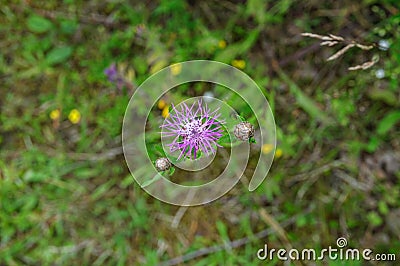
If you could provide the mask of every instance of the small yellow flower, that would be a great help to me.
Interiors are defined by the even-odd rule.
[[[271,144],[264,144],[262,147],[262,153],[267,154],[271,152],[273,150],[274,146]]]
[[[275,157],[278,158],[282,157],[283,153],[282,149],[278,148],[277,150],[276,148]]]
[[[182,70],[182,65],[179,63],[172,65],[171,68],[171,74],[175,76],[180,74]]]
[[[121,62],[117,64],[118,68],[118,72],[120,73],[124,73],[126,71],[128,64],[127,62]]]
[[[157,105],[158,109],[163,110],[166,105],[166,102],[162,99],[159,100]]]
[[[232,66],[233,66],[240,69],[244,69],[246,65],[246,62],[243,60],[233,60],[232,62]]]
[[[226,41],[225,40],[221,40],[218,42],[218,46],[220,49],[224,49],[227,45]]]
[[[162,111],[162,115],[165,119],[166,118],[169,116],[169,107],[167,106],[165,106]]]
[[[261,148],[262,153],[267,154],[273,151],[274,146],[271,144],[264,144]],[[275,151],[275,157],[278,158],[282,157],[283,153],[282,149],[278,148]]]
[[[69,119],[71,123],[76,124],[80,122],[81,116],[80,112],[76,109],[74,109],[69,113],[68,118]]]
[[[54,111],[53,109],[50,113],[50,115],[49,115],[52,120],[57,120],[59,119],[61,114],[59,109],[55,109]]]
[[[126,77],[128,81],[130,81],[134,80],[135,76],[135,72],[134,69],[130,68],[129,67],[127,73]]]

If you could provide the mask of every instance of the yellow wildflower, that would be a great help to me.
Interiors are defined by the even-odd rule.
[[[271,152],[272,151],[273,151],[274,146],[271,144],[264,144],[261,148],[262,153],[267,154]],[[282,157],[283,153],[282,149],[278,148],[275,151],[275,157],[278,158]]]
[[[218,46],[220,49],[224,49],[227,45],[226,41],[225,40],[221,40],[218,42]]]
[[[69,119],[71,123],[76,124],[80,122],[81,116],[80,112],[76,109],[74,109],[69,113],[68,118]]]
[[[122,62],[118,63],[118,72],[120,73],[124,73],[126,71],[128,64],[127,62]]]
[[[262,153],[267,154],[271,152],[273,150],[274,146],[271,144],[264,144],[262,147]]]
[[[233,66],[240,69],[244,69],[246,65],[246,62],[243,60],[233,60],[232,62],[232,66]]]
[[[282,157],[283,153],[282,149],[278,148],[277,150],[276,148],[275,157],[278,158]]]
[[[157,105],[158,109],[163,110],[166,105],[166,102],[162,99],[159,100]]]
[[[126,77],[128,81],[130,81],[134,80],[135,76],[135,72],[134,69],[130,68],[129,67],[127,73]]]
[[[171,74],[175,76],[180,74],[182,69],[182,65],[179,63],[172,65],[171,68]]]
[[[169,116],[169,107],[167,106],[165,106],[162,111],[162,115],[165,119],[166,118]]]
[[[156,60],[154,64],[153,63],[150,69],[150,73],[153,74],[162,69],[169,64],[168,63],[165,59],[164,59],[160,58]]]
[[[52,120],[57,120],[59,119],[61,114],[59,109],[55,109],[54,111],[53,109],[50,113],[50,115],[49,115]]]

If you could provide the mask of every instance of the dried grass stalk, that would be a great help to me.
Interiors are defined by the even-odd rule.
[[[315,38],[319,39],[324,40],[325,36],[320,35],[311,33],[303,33],[300,35],[307,37]]]
[[[327,61],[335,60],[336,59],[345,53],[351,48],[355,46],[355,44],[348,44],[348,45],[341,49],[337,52],[328,58]]]
[[[324,41],[319,44],[322,46],[333,46],[339,43],[338,41]]]
[[[333,34],[329,34],[330,37],[335,40],[340,41],[345,41],[345,39],[343,37],[334,35]]]
[[[357,43],[356,42],[356,46],[361,49],[364,50],[370,50],[374,48],[374,46],[372,45],[364,45]]]
[[[375,59],[370,61],[369,61],[362,64],[351,67],[350,67],[347,69],[352,71],[356,70],[361,70],[359,69],[365,70],[371,67],[376,64],[379,60],[380,59]]]
[[[328,56],[327,61],[331,61],[336,59],[343,55],[349,50],[354,47],[356,47],[362,50],[370,50],[377,46],[375,45],[367,45],[361,44],[353,40],[347,40],[343,37],[332,34],[326,35],[322,35],[311,33],[302,33],[301,35],[306,37],[315,38],[321,40],[320,46],[327,46],[331,47],[337,45],[343,44],[345,46],[329,57]],[[372,60],[356,66],[350,67],[347,69],[352,70],[367,69],[373,66],[378,60],[372,58]]]

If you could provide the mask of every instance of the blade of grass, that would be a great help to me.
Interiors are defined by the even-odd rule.
[[[278,73],[280,77],[280,79],[288,85],[291,93],[295,96],[298,105],[305,111],[313,118],[325,124],[330,124],[334,121],[322,110],[321,110],[313,100],[305,94],[302,91],[295,82],[288,77],[283,71],[279,70]]]

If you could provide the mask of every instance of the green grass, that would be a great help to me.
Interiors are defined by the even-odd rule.
[[[284,247],[286,242],[297,248],[334,246],[338,237],[346,236],[351,247],[372,249],[382,253],[399,252],[400,231],[398,224],[400,203],[399,162],[399,77],[400,72],[399,5],[396,0],[347,2],[325,1],[199,1],[167,0],[130,3],[126,1],[9,1],[0,5],[0,185],[0,265],[156,265],[177,257],[217,245],[224,248],[187,260],[188,265],[262,265],[255,254],[265,243],[276,248]],[[121,127],[126,106],[135,88],[156,71],[173,63],[195,59],[210,59],[232,64],[234,60],[245,60],[244,70],[262,88],[272,107],[277,125],[278,146],[283,156],[276,158],[266,181],[251,194],[240,181],[228,195],[208,205],[187,209],[176,229],[171,224],[179,208],[158,201],[141,190],[128,171],[121,149]],[[356,39],[362,43],[376,43],[383,39],[390,42],[389,50],[353,51],[332,62],[325,61],[337,48],[318,46],[316,40],[300,37],[301,32],[331,33]],[[204,82],[191,86],[181,86],[166,100],[168,104],[199,95],[212,88]],[[102,71],[115,62],[127,83],[122,89],[109,82]],[[366,61],[378,54],[381,60],[369,70],[347,71],[348,67]],[[281,227],[287,240],[262,218],[259,210],[265,210]],[[229,249],[223,245],[242,238],[249,239],[242,245]],[[75,108],[82,115],[77,123],[72,123],[70,114]],[[161,119],[161,110],[154,108],[151,118],[153,122]],[[257,156],[253,154],[246,174],[255,167]],[[272,227],[269,236],[260,238],[256,233]],[[241,115],[251,119],[248,107],[241,106]],[[375,75],[377,69],[384,69],[386,77],[379,79]],[[222,88],[214,88],[215,95],[224,97]],[[227,97],[228,104],[237,105],[240,101]],[[59,110],[58,118],[49,118],[53,110]],[[282,265],[278,260],[270,265]]]

